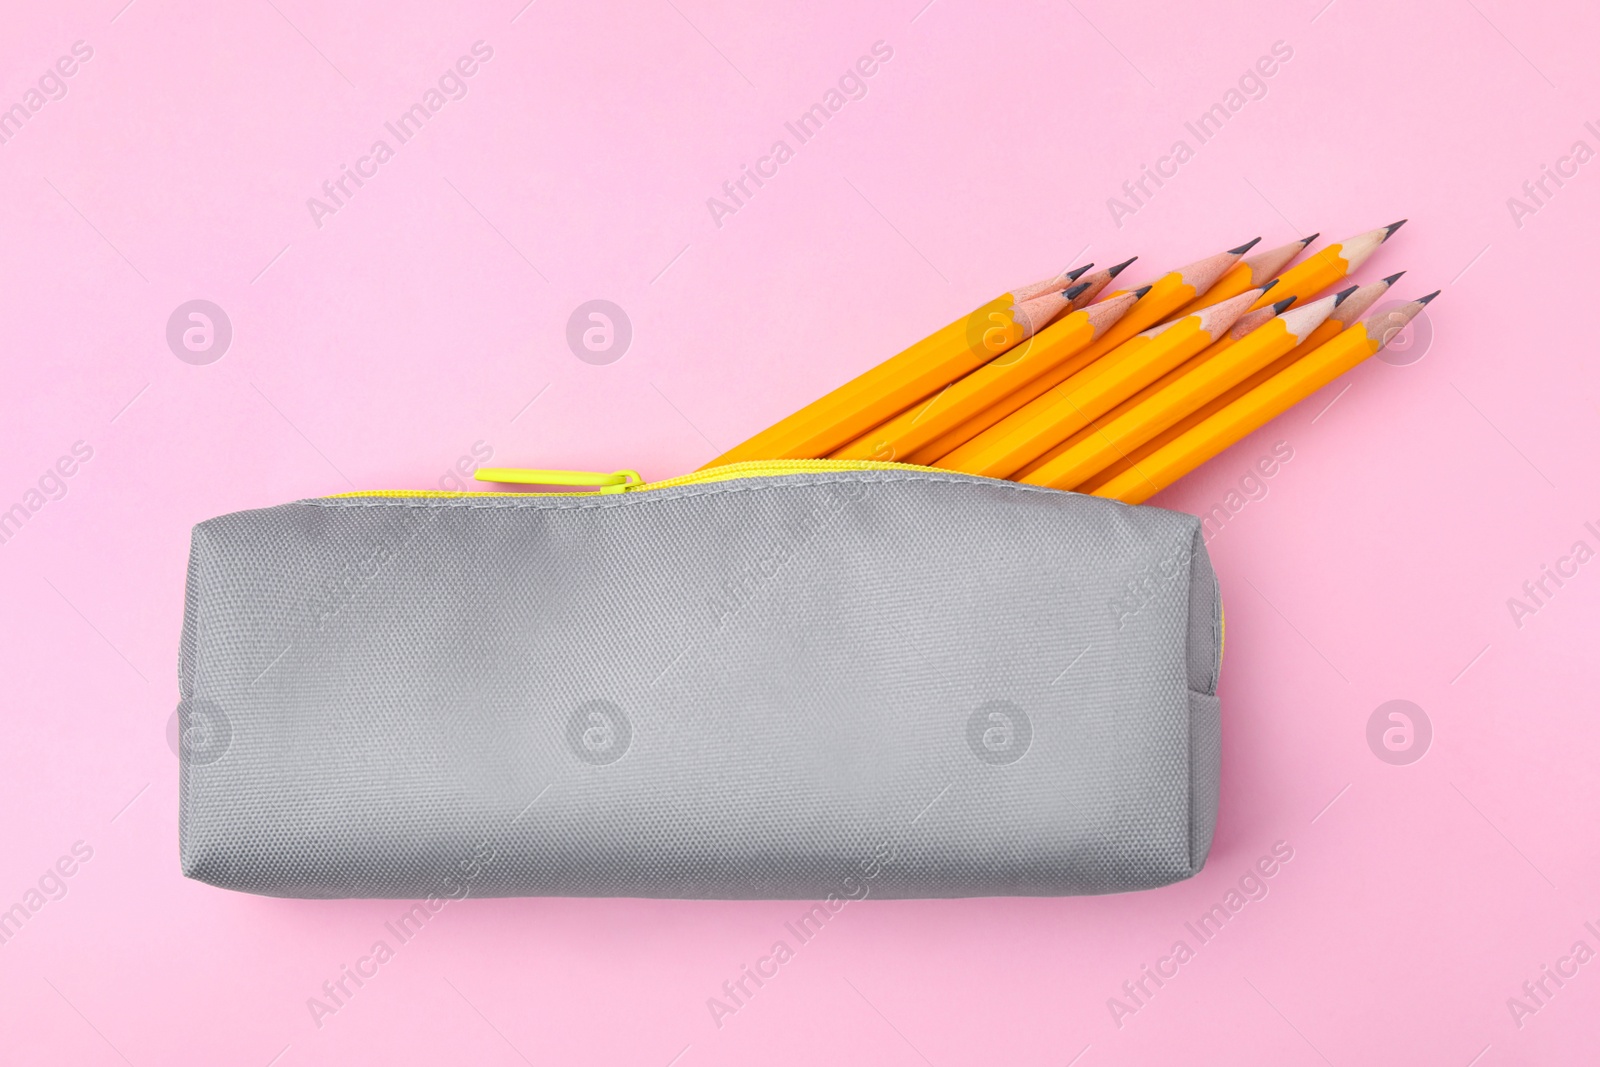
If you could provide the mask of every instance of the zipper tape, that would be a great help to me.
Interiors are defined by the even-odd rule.
[[[359,497],[421,497],[444,498],[488,496],[584,496],[641,491],[746,478],[813,472],[850,471],[925,471],[943,474],[951,473],[936,468],[900,463],[859,460],[795,459],[733,463],[655,482],[645,482],[636,471],[595,472],[529,468],[478,468],[474,474],[476,480],[489,483],[571,487],[569,491],[533,492],[414,490],[369,490],[337,494],[331,499]]]

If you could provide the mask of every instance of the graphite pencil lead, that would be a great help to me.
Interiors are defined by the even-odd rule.
[[[1337,307],[1341,304],[1361,287],[1353,285],[1337,293],[1335,297],[1335,302],[1334,306]],[[1389,280],[1385,279],[1386,283]]]
[[[1389,224],[1385,227],[1386,233],[1385,240],[1392,235],[1408,221],[1408,219],[1402,219],[1394,223]]]
[[[1154,287],[1148,285],[1132,291],[1137,298],[1141,298],[1149,292]]]
[[[1422,297],[1418,298],[1417,303],[1425,305],[1430,302],[1442,292],[1442,290],[1435,290],[1434,292]]]
[[[1062,295],[1066,300],[1071,301],[1079,296],[1089,288],[1089,283],[1081,283],[1063,291]]]
[[[1095,264],[1091,262],[1066,273],[1065,278],[1069,281],[1076,281]]]
[[[1228,250],[1228,254],[1237,255],[1242,255],[1256,245],[1262,239],[1259,236],[1239,246]]]
[[[1391,286],[1407,272],[1401,271],[1381,279],[1383,282]]]
[[[1300,243],[1304,246],[1309,246],[1309,244],[1315,241],[1320,235],[1320,231],[1301,239]]]
[[[1279,279],[1274,278],[1259,287],[1262,293],[1264,293],[1278,284]]]
[[[1108,273],[1113,279],[1130,265],[1138,259],[1136,255],[1108,269]]]
[[[1288,298],[1277,302],[1271,305],[1275,314],[1280,314],[1296,301],[1295,295]]]

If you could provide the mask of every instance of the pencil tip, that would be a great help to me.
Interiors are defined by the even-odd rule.
[[[1417,302],[1423,305],[1427,304],[1440,294],[1443,290],[1435,290],[1434,292],[1417,299]]]
[[[1133,291],[1133,295],[1137,298],[1141,298],[1149,292],[1154,287],[1148,285]]]
[[[1070,281],[1076,281],[1095,264],[1091,262],[1066,273],[1065,277]]]
[[[1361,287],[1353,285],[1339,292],[1335,296],[1334,308],[1341,304]]]
[[[1256,245],[1261,239],[1259,236],[1235,248],[1228,250],[1228,254],[1237,255],[1242,255]]]
[[[1136,256],[1128,259],[1108,269],[1107,274],[1113,279],[1139,258]]]
[[[1066,300],[1070,301],[1074,300],[1089,288],[1089,283],[1085,282],[1071,287],[1063,291],[1062,295]]]
[[[1293,304],[1297,298],[1293,295],[1283,300],[1277,302],[1272,305],[1274,314],[1280,314]]]
[[[1394,223],[1385,226],[1386,232],[1384,240],[1391,236],[1409,220],[1407,219],[1402,219]]]
[[[1275,278],[1267,282],[1267,283],[1260,287],[1260,292],[1263,294],[1273,288],[1278,283],[1278,279]]]
[[[1302,238],[1300,242],[1303,248],[1316,240],[1320,235],[1320,231],[1309,236]]]
[[[1396,281],[1406,273],[1405,271],[1401,271],[1380,280],[1388,285],[1392,286]]]

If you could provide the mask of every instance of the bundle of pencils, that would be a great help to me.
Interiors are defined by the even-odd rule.
[[[1091,273],[1092,263],[1001,295],[706,464],[710,468],[742,461],[825,458],[903,462],[1087,493],[1135,504],[1144,501],[1382,349],[1438,292],[1363,318],[1402,274],[1310,299],[1350,278],[1403,224],[1403,220],[1333,244],[1291,266],[1317,235],[1249,256],[1258,239],[1167,273],[1144,287],[1101,294],[1134,260]]]

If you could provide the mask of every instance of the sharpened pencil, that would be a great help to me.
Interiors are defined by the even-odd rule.
[[[1274,299],[1292,295],[1304,300],[1347,277],[1356,270],[1408,220],[1403,220],[1371,230],[1326,247],[1278,276]]]
[[[1141,503],[1297,404],[1380,350],[1438,295],[1438,291],[1390,311],[1382,312],[1347,329],[1125,471],[1094,489],[1092,494],[1133,504]]]
[[[1095,302],[1105,287],[1129,266],[1136,261],[1138,257],[1130,258],[1109,268],[1095,271],[1081,277],[1080,284],[1089,286],[1084,292],[1073,300],[1073,310],[1081,309]]]
[[[1299,309],[1287,310],[1291,297],[1272,306],[1277,314],[1225,347],[1214,345],[1021,471],[1015,481],[1072,490],[1088,478],[1294,348],[1328,317],[1340,299],[1331,295]]]
[[[1053,290],[1020,302],[1010,292],[946,326],[704,465],[701,470],[742,461],[821,457],[910,406],[929,397],[966,374],[1027,339],[1069,309],[1071,303],[1062,292]]]
[[[1123,343],[1097,361],[932,465],[961,472],[1003,478],[1009,476],[1155,380],[1203,350],[1235,323],[1261,291],[1251,290],[1232,299],[1180,319],[1151,328]]]
[[[1264,288],[1283,271],[1285,267],[1321,234],[1312,235],[1244,258],[1227,271],[1212,288],[1169,317],[1176,317],[1222,301],[1254,288]],[[1282,298],[1278,294],[1274,294],[1274,301]]]
[[[1060,292],[1073,287],[1085,273],[1093,267],[1092,262],[1065,271],[1051,278],[1012,289],[1010,294],[1014,302],[1022,302],[1052,291]]]
[[[1140,296],[1139,302],[1114,326],[1088,349],[996,402],[928,445],[907,460],[913,463],[927,465],[974,439],[1139,333],[1159,323],[1172,312],[1210,289],[1222,275],[1258,242],[1258,238],[1242,245],[1169,272],[1150,285],[1134,291]]]
[[[1088,493],[1139,462],[1143,459],[1331,339],[1356,322],[1377,302],[1405,272],[1399,272],[1380,281],[1362,287],[1350,286],[1337,295],[1343,298],[1330,315],[1302,342],[1289,352],[1161,433],[1081,484],[1077,491]]]
[[[1012,391],[1078,355],[1113,325],[1138,301],[1134,293],[1127,293],[1067,314],[1034,337],[1030,344],[1004,354],[957,381],[925,403],[916,405],[832,453],[830,458],[893,461],[914,452]]]

